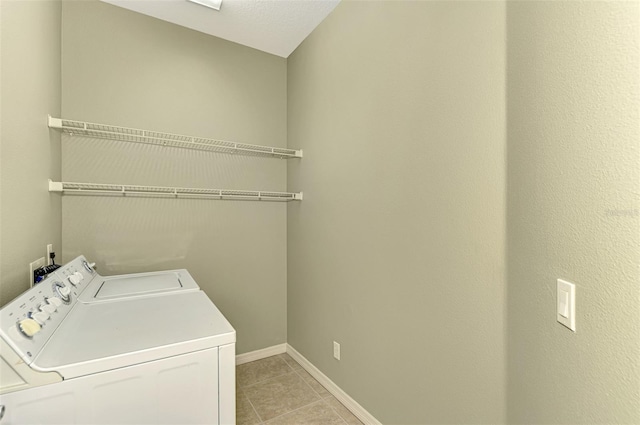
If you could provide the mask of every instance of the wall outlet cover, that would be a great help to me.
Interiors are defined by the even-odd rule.
[[[53,244],[48,244],[47,246],[47,250],[45,260],[47,264],[47,265],[51,265],[53,263],[50,257],[50,255],[53,251]]]
[[[46,258],[42,257],[34,261],[29,264],[29,277],[30,287],[33,287],[34,283],[34,276],[33,272],[37,269],[46,265],[45,259]]]

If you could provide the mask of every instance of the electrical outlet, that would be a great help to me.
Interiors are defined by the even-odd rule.
[[[340,360],[340,345],[338,342],[334,341],[333,344],[333,354],[335,359]]]
[[[47,265],[51,265],[53,263],[50,257],[50,255],[53,251],[53,244],[48,244],[47,247],[47,254],[45,258]]]
[[[33,287],[34,283],[34,270],[45,266],[45,259],[46,258],[42,257],[39,259],[34,261],[29,264],[29,277],[30,287]]]

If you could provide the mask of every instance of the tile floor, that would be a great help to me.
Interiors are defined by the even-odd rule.
[[[360,421],[294,360],[287,354],[282,354],[240,365],[236,367],[237,390],[237,425],[252,425],[257,424],[280,425],[363,425]]]

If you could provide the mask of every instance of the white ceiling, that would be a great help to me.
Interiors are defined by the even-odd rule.
[[[283,57],[288,57],[298,46],[337,5],[340,0],[223,0],[221,10],[217,11],[185,0],[101,0],[108,3],[179,25]]]

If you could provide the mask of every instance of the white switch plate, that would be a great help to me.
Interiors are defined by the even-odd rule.
[[[334,341],[333,344],[334,359],[340,360],[340,344]]]
[[[576,289],[575,284],[559,279],[557,281],[557,307],[556,311],[557,321],[573,331],[576,332],[575,301],[575,291]]]

